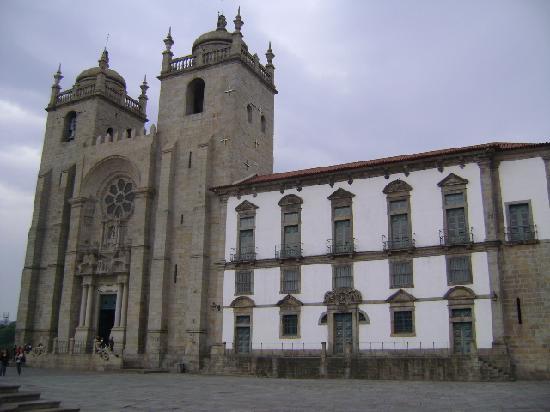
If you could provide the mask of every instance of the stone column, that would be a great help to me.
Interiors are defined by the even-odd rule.
[[[498,168],[499,162],[491,155],[480,157],[477,161],[480,171],[480,177],[482,196],[486,237],[485,241],[494,243],[487,246],[487,259],[490,287],[491,294],[497,298],[492,300],[491,308],[492,316],[492,326],[493,342],[498,345],[504,343],[504,325],[502,301],[502,273],[501,260],[499,256],[499,245],[504,239],[504,232],[502,202]]]
[[[83,197],[77,197],[68,201],[71,205],[70,223],[65,260],[63,279],[63,286],[61,298],[61,303],[59,311],[58,336],[60,340],[68,340],[73,335],[78,322],[79,298],[81,293],[80,288],[81,282],[80,277],[76,276],[78,257],[77,250],[82,226],[83,212],[87,199]]]
[[[121,317],[121,324],[120,326],[125,328],[126,326],[127,311],[128,299],[128,284],[126,283],[124,284],[123,285],[122,305],[121,312],[122,310]]]
[[[85,319],[85,327],[90,329],[92,320],[93,302],[93,297],[94,291],[93,284],[89,284],[88,286],[87,284],[87,293]]]
[[[83,285],[82,288],[81,304],[80,308],[79,321],[79,327],[84,327],[85,319],[85,314],[87,302],[88,285]]]
[[[121,305],[123,284],[119,283],[117,283],[117,290],[116,307],[115,314],[114,327],[119,327],[120,325]]]

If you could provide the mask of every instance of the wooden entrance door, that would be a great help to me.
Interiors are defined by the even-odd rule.
[[[352,314],[350,313],[334,313],[334,353],[344,353],[345,344],[353,342],[353,337]]]
[[[472,322],[453,322],[453,345],[455,353],[461,353],[466,354],[471,352],[472,340]]]

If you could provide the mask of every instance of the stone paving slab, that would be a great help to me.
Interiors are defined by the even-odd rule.
[[[61,399],[63,407],[79,407],[83,411],[288,411],[496,411],[550,411],[550,382],[521,381],[515,382],[434,382],[347,380],[300,380],[247,377],[229,377],[182,374],[144,374],[102,373],[30,368],[25,368],[19,378],[13,368],[8,368],[7,376],[0,379],[3,384],[22,384],[21,390],[42,392],[42,399]]]

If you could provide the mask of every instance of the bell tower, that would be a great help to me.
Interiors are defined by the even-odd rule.
[[[226,17],[218,14],[216,29],[201,35],[194,41],[190,55],[175,57],[172,49],[175,42],[170,28],[164,41],[165,49],[162,54],[161,84],[158,125],[158,140],[161,151],[157,176],[158,199],[151,271],[147,350],[150,367],[183,361],[191,368],[199,368],[199,359],[206,354],[212,344],[221,343],[221,311],[211,309],[221,304],[224,249],[225,207],[209,188],[235,182],[257,174],[272,173],[273,166],[274,96],[277,92],[274,82],[273,52],[270,44],[266,54],[268,64],[262,65],[257,54],[251,54],[241,32],[243,23],[239,10],[234,20],[234,32],[228,31]]]

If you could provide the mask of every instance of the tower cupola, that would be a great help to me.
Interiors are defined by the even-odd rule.
[[[223,47],[230,47],[233,37],[226,29],[227,22],[225,16],[222,14],[218,14],[217,26],[216,30],[211,31],[203,34],[197,38],[193,44],[192,49],[193,54],[199,47],[207,51],[219,49]]]
[[[81,72],[76,79],[76,83],[83,85],[91,84],[95,84],[97,76],[101,74],[105,75],[106,84],[109,85],[110,83],[118,89],[119,88],[125,89],[126,87],[125,79],[117,72],[109,68],[109,58],[107,49],[105,47],[98,61],[98,66],[87,69]]]

